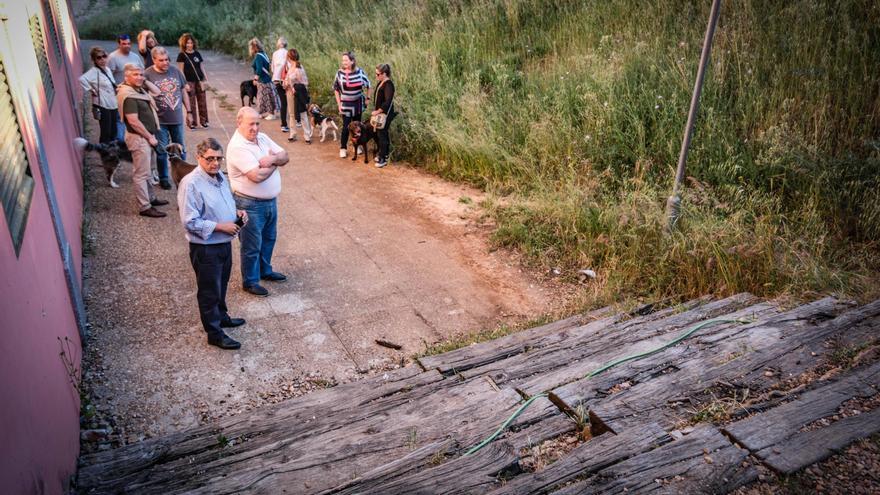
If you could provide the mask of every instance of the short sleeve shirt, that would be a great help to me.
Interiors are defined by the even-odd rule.
[[[196,82],[201,81],[205,78],[201,66],[203,58],[199,51],[195,50],[193,53],[189,54],[185,52],[181,51],[178,55],[176,62],[183,64],[183,71],[186,81],[191,82]]]
[[[281,178],[280,173],[277,169],[263,182],[255,183],[246,176],[247,173],[259,167],[259,159],[268,155],[270,150],[277,153],[284,150],[264,133],[258,133],[256,142],[249,141],[236,130],[227,147],[227,168],[233,192],[259,199],[272,199],[278,196],[281,190]]]
[[[124,55],[117,49],[110,54],[108,58],[107,67],[112,73],[116,83],[120,84],[124,82],[124,68],[126,64],[131,63],[137,65],[142,68],[144,68],[144,62],[140,55],[134,50],[130,51],[128,55]]]
[[[150,107],[150,103],[144,100],[133,98],[125,98],[123,105],[123,114],[131,114],[136,113],[140,121],[148,132],[155,134],[158,130],[158,123],[155,122],[152,110]],[[136,132],[125,119],[125,125],[128,132]]]
[[[178,125],[184,123],[184,115],[183,92],[186,81],[182,73],[175,66],[170,66],[166,72],[160,74],[154,66],[144,71],[145,78],[157,86],[161,93],[155,97],[158,110],[158,116],[161,124],[168,125]]]

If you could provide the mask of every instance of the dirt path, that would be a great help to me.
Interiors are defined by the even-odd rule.
[[[173,201],[164,220],[138,217],[131,187],[131,164],[125,163],[117,177],[122,188],[109,189],[99,167],[88,169],[87,212],[92,253],[86,260],[86,297],[92,335],[85,363],[86,383],[99,414],[91,426],[110,426],[123,442],[165,433],[292,396],[336,382],[349,381],[368,372],[396,367],[429,344],[446,338],[544,314],[561,305],[561,290],[529,277],[510,254],[488,249],[488,227],[480,225],[479,191],[453,184],[396,163],[384,169],[337,158],[338,142],[288,144],[277,120],[262,124],[265,132],[290,152],[291,162],[283,171],[283,191],[279,200],[279,237],[274,256],[275,268],[291,277],[287,283],[266,284],[272,295],[261,299],[242,292],[237,252],[228,300],[232,315],[247,318],[248,324],[229,333],[244,345],[238,352],[223,351],[207,345],[196,308],[195,283],[172,191],[159,191],[160,197]],[[239,81],[248,78],[249,68],[227,57],[204,52],[214,88],[237,104]],[[225,145],[234,129],[234,110],[216,96],[209,97],[211,129],[186,132],[191,163],[197,141],[212,135]],[[404,345],[402,352],[376,346],[377,337]]]

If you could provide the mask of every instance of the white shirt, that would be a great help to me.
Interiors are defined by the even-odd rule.
[[[282,82],[282,74],[284,66],[287,64],[287,56],[288,50],[284,48],[280,48],[273,53],[272,58],[271,66],[273,75],[272,78],[273,81]]]
[[[107,109],[117,109],[117,97],[114,84],[112,73],[107,68],[103,69],[104,74],[100,73],[101,69],[96,66],[94,66],[80,76],[79,81],[84,92],[90,94],[92,98],[92,103]]]
[[[227,167],[232,191],[238,193],[258,199],[272,199],[278,196],[281,190],[281,180],[280,173],[277,168],[273,172],[266,180],[256,183],[250,180],[246,174],[259,167],[259,159],[268,155],[270,150],[277,153],[284,150],[262,132],[258,133],[256,143],[247,140],[237,129],[227,146],[226,154],[227,158]]]

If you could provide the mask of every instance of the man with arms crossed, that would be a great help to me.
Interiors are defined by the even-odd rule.
[[[152,176],[151,166],[152,154],[158,142],[155,136],[159,129],[156,105],[151,95],[143,89],[144,81],[143,68],[134,64],[127,64],[124,70],[125,82],[117,87],[118,108],[122,111],[126,127],[125,138],[126,145],[132,155],[133,169],[132,178],[141,216],[157,218],[166,216],[166,213],[159,211],[154,207],[167,205],[169,201],[156,199],[150,180]]]
[[[237,208],[247,212],[249,220],[240,231],[241,248],[240,252],[243,289],[254,295],[267,297],[268,291],[259,284],[259,280],[284,281],[286,276],[272,270],[271,259],[276,239],[277,209],[277,197],[281,190],[281,177],[278,168],[287,164],[289,160],[287,152],[260,131],[260,114],[251,107],[242,107],[237,114],[237,129],[227,147],[229,176]]]
[[[209,343],[222,349],[240,349],[240,343],[226,335],[222,328],[238,327],[246,322],[243,318],[230,318],[226,304],[226,293],[232,265],[231,241],[239,232],[241,224],[246,224],[248,217],[244,211],[237,210],[227,180],[220,171],[223,154],[222,146],[213,138],[207,138],[196,146],[198,167],[181,180],[178,191],[178,203],[180,207],[180,217],[186,232],[186,237],[189,242],[190,259],[197,278],[197,297],[201,321]]]

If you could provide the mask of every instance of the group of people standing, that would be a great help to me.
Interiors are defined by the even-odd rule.
[[[257,109],[265,120],[276,120],[276,110],[280,116],[282,132],[289,133],[288,141],[296,141],[296,129],[289,126],[290,120],[296,120],[296,127],[302,127],[305,142],[310,144],[313,131],[309,121],[308,107],[311,100],[308,88],[308,77],[300,59],[299,51],[289,47],[285,37],[279,37],[276,42],[276,48],[271,57],[267,54],[261,41],[255,37],[248,42],[249,53],[252,58],[253,79],[258,88]],[[354,53],[346,50],[341,56],[340,68],[335,75],[332,89],[342,123],[339,157],[346,159],[349,135],[349,123],[360,121],[371,99],[371,81],[362,68],[358,67]],[[384,125],[376,128],[378,151],[375,165],[382,169],[387,163],[390,150],[390,125],[397,113],[393,104],[395,89],[391,76],[391,66],[383,63],[376,66],[375,76],[378,83],[375,93],[374,107],[369,116],[385,115]]]
[[[205,82],[207,78],[203,65],[204,59],[197,49],[197,42],[191,34],[185,32],[179,39],[180,51],[176,58],[177,66],[172,65],[168,51],[159,45],[152,31],[144,30],[137,36],[138,48],[134,49],[130,35],[124,34],[117,37],[117,49],[109,54],[98,45],[89,51],[93,66],[78,79],[85,93],[91,94],[93,114],[99,123],[101,144],[117,141],[128,146],[129,135],[142,137],[155,150],[156,171],[136,169],[136,175],[148,182],[150,186],[159,184],[163,189],[171,189],[166,145],[173,142],[180,144],[185,158],[184,125],[193,131],[198,126],[209,128]],[[125,75],[136,67],[145,81],[140,85],[154,98],[153,113],[143,112],[141,124],[145,125],[148,132],[139,133],[120,104],[123,100],[118,98],[120,86],[129,85]],[[142,213],[146,216],[159,216],[155,210],[150,211],[142,202]]]

